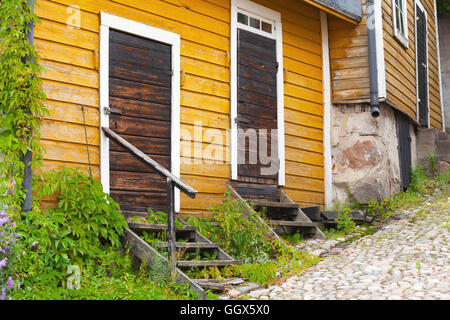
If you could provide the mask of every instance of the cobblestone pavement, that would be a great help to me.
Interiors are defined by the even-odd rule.
[[[401,214],[401,219],[382,228],[374,234],[365,236],[353,242],[346,247],[341,249],[337,255],[328,255],[316,265],[301,275],[290,278],[283,284],[253,291],[249,293],[251,298],[264,300],[271,299],[379,299],[450,299],[450,270],[448,246],[450,221],[450,198],[433,198],[422,206],[411,211],[404,210]]]

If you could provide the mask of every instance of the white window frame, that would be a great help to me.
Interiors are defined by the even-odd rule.
[[[404,9],[402,14],[403,16],[403,24],[404,34],[401,33],[397,28],[397,9],[396,2],[397,0],[392,0],[392,7],[393,23],[394,35],[398,40],[404,47],[408,48],[409,44],[408,37],[408,14],[407,1],[405,0],[398,0],[401,1],[402,2],[403,8]]]
[[[231,0],[231,26],[230,49],[230,101],[231,152],[231,180],[237,180],[238,176],[238,146],[237,135],[238,131],[235,119],[237,115],[237,33],[238,27],[276,40],[276,53],[278,65],[277,78],[277,118],[278,140],[278,151],[279,161],[278,184],[281,186],[285,185],[285,148],[284,125],[284,92],[282,34],[281,13],[247,0]],[[273,32],[270,34],[242,24],[237,22],[237,12],[247,13],[253,17],[260,19],[273,25]]]
[[[180,35],[141,23],[106,13],[101,11],[100,17],[101,21],[100,30],[100,174],[104,192],[109,194],[110,190],[109,151],[109,140],[103,132],[102,127],[109,127],[109,116],[105,111],[109,106],[109,30],[112,29],[126,32],[131,34],[171,45],[172,65],[173,77],[172,75],[171,102],[172,107],[171,114],[171,171],[176,177],[180,178]],[[180,190],[175,188],[175,210],[177,213],[180,209]]]
[[[427,100],[428,114],[428,121],[427,119],[428,128],[430,128],[430,107],[429,100],[430,102],[429,91],[429,56],[428,43],[429,39],[428,34],[428,14],[426,10],[422,4],[420,0],[415,0],[414,12],[415,28],[415,50],[416,62],[415,60],[416,66],[416,119],[419,124],[419,93],[418,72],[419,68],[418,68],[417,45],[418,45],[417,40],[417,6],[425,13],[425,17],[426,35],[427,33],[426,42],[426,62],[427,66],[426,70],[427,84],[427,96],[428,102]]]

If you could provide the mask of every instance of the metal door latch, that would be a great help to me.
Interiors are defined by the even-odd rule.
[[[109,115],[110,114],[117,114],[121,115],[122,114],[122,110],[117,108],[111,107],[104,107],[104,110],[105,114]]]

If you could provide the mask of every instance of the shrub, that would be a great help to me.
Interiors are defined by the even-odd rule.
[[[222,203],[212,207],[211,217],[192,217],[188,219],[188,223],[197,227],[199,231],[213,241],[218,243],[235,258],[243,260],[246,263],[268,261],[271,249],[271,242],[266,236],[268,229],[260,222],[259,218],[263,218],[260,212],[252,213],[248,216],[245,215],[242,203],[236,200],[231,199],[228,191]]]
[[[26,282],[39,282],[43,280],[59,281],[65,279],[66,268],[70,265],[77,265],[84,266],[96,261],[99,266],[104,259],[108,248],[117,249],[120,245],[120,238],[126,225],[126,221],[120,212],[118,204],[108,195],[103,192],[101,183],[77,171],[63,166],[59,171],[53,170],[35,178],[36,194],[36,201],[32,212],[23,214],[23,220],[17,224],[17,230],[20,237],[20,250],[27,254],[20,256],[15,272]],[[45,210],[39,209],[42,196],[57,195],[57,208]]]
[[[338,216],[336,220],[338,223],[336,228],[341,231],[345,233],[351,233],[354,229],[356,225],[354,221],[352,220],[351,215],[351,209],[346,202],[343,203],[337,203],[336,202],[335,207],[337,211],[337,216]]]

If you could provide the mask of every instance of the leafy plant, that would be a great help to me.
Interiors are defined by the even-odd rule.
[[[151,209],[148,209],[149,214],[145,216],[135,216],[130,219],[134,221],[141,223],[150,224],[163,224],[167,225],[168,223],[168,214],[164,212],[160,211],[156,211],[156,212]],[[177,228],[181,228],[184,226],[182,222],[176,217],[175,218],[175,225]]]
[[[437,10],[439,15],[445,14],[450,12],[450,0],[437,0]]]
[[[342,203],[337,203],[336,202],[335,207],[337,210],[337,229],[344,232],[345,233],[351,233],[354,229],[356,225],[354,221],[352,220],[351,215],[351,209],[346,202]]]
[[[116,249],[120,247],[120,238],[127,223],[119,210],[119,206],[109,195],[104,193],[100,182],[84,175],[78,170],[63,167],[58,170],[52,170],[35,178],[36,194],[36,201],[32,212],[23,214],[23,220],[17,223],[17,231],[20,237],[21,243],[20,247],[26,254],[19,257],[15,272],[26,281],[41,281],[43,276],[56,281],[64,280],[66,270],[68,265],[85,265],[95,261],[99,263],[103,261],[108,248]],[[56,208],[43,211],[39,208],[42,197],[56,195],[58,202]]]
[[[45,97],[40,76],[44,69],[38,64],[38,55],[33,45],[29,42],[27,35],[30,30],[30,24],[39,22],[36,15],[32,13],[32,9],[27,0],[2,0],[0,7],[0,156],[0,188],[1,202],[9,206],[10,210],[18,210],[25,194],[22,188],[24,166],[22,159],[29,149],[33,150],[32,168],[39,166],[42,161],[42,148],[39,144],[41,119],[48,111],[43,104]],[[16,184],[14,193],[6,193],[12,186]]]
[[[437,174],[437,151],[435,150],[428,152],[428,158],[430,167],[431,175],[434,176]]]
[[[214,242],[218,242],[222,248],[229,252],[234,257],[242,260],[246,263],[257,262],[263,262],[268,260],[271,246],[271,241],[266,238],[268,230],[263,224],[259,222],[262,217],[262,213],[256,212],[255,214],[251,213],[248,216],[244,213],[243,204],[236,200],[231,199],[229,193],[226,193],[223,202],[212,207],[211,217],[192,217],[188,219],[188,223],[197,227],[199,231]]]

